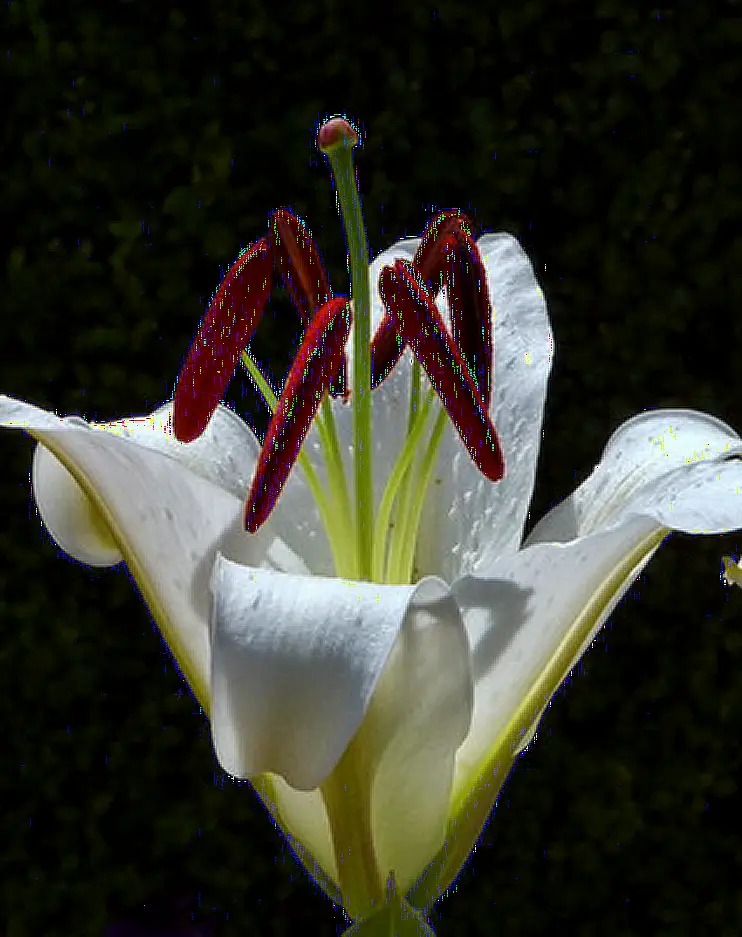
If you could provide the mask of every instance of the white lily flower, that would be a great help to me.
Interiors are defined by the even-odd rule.
[[[408,562],[388,563],[378,581],[337,570],[339,544],[352,553],[352,542],[327,530],[307,476],[312,470],[342,504],[342,495],[324,461],[322,427],[313,423],[305,440],[303,466],[292,471],[270,515],[254,535],[243,531],[243,508],[262,446],[245,422],[219,405],[201,436],[185,445],[172,432],[173,402],[149,415],[102,425],[57,416],[8,397],[0,397],[0,424],[28,432],[38,440],[32,467],[33,492],[44,524],[65,552],[90,565],[126,563],[195,695],[209,716],[217,759],[230,774],[250,779],[309,871],[352,918],[365,919],[383,903],[388,881],[417,908],[426,908],[447,890],[475,845],[513,761],[532,738],[553,695],[669,532],[720,533],[742,527],[742,440],[730,427],[711,416],[690,410],[651,410],[617,428],[592,474],[522,540],[535,474],[553,345],[544,299],[529,261],[515,237],[493,233],[478,240],[494,317],[493,381],[489,412],[507,462],[505,476],[493,484],[475,465],[450,422],[443,421]],[[384,485],[408,442],[408,405],[417,373],[409,349],[371,395],[373,516],[383,514]],[[404,239],[375,259],[370,269],[371,324],[375,329],[386,315],[378,285],[382,268],[415,256],[420,240]],[[329,401],[344,470],[349,478],[357,448],[352,409],[340,399]],[[438,303],[445,321],[452,319],[445,296]],[[384,533],[405,515],[391,512]],[[435,399],[430,413],[445,412]]]

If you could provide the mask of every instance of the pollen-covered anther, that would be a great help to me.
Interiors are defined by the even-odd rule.
[[[434,301],[445,285],[451,315],[452,335],[488,409],[491,395],[492,343],[493,321],[485,268],[472,234],[469,219],[460,211],[449,210],[440,213],[427,224],[412,262],[416,275],[426,284]],[[395,318],[388,310],[378,326],[372,342],[372,387],[378,386],[392,370],[403,353],[405,343],[397,329]]]
[[[268,236],[276,269],[290,294],[300,316],[303,328],[308,326],[316,310],[333,297],[329,281],[316,244],[309,230],[302,220],[286,209],[280,208],[270,215]]]
[[[237,367],[240,354],[249,342],[258,324],[271,289],[273,260],[267,238],[262,238],[249,247],[231,266],[210,303],[189,350],[177,380],[173,409],[173,432],[180,442],[191,442],[203,433]]]
[[[245,528],[252,533],[256,532],[271,513],[299,453],[301,446],[323,398],[342,362],[351,324],[351,308],[347,297],[338,297],[329,300],[318,310],[305,334],[298,352],[292,364],[279,401],[268,428],[246,504],[245,513]]]
[[[398,259],[394,265],[385,267],[380,274],[379,288],[387,308],[397,321],[397,329],[424,369],[432,386],[438,395],[473,460],[484,475],[493,481],[499,481],[504,476],[504,459],[497,433],[469,368],[452,336],[447,330],[428,287],[422,280],[413,265]]]
[[[272,252],[275,270],[279,275],[290,295],[300,317],[303,329],[307,327],[317,310],[333,297],[329,281],[320,253],[308,228],[301,219],[285,208],[274,211],[269,220],[268,237]],[[345,386],[345,363],[344,358],[330,392],[336,395],[343,393]]]

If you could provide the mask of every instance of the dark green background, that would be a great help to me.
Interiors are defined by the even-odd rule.
[[[226,264],[264,231],[269,210],[286,204],[308,220],[339,292],[346,282],[343,239],[324,162],[314,150],[315,124],[328,113],[347,112],[366,134],[358,168],[372,252],[422,229],[432,209],[467,209],[481,230],[507,230],[522,238],[550,304],[556,350],[533,513],[535,520],[588,474],[615,426],[645,408],[683,406],[706,410],[741,429],[742,174],[739,163],[742,30],[738,4],[681,3],[663,10],[619,2],[396,2],[391,13],[370,2],[213,0],[187,13],[158,2],[13,0],[1,11],[3,66],[1,390],[48,408],[101,420],[150,411],[170,395],[183,354]],[[2,434],[0,483],[0,932],[19,937],[101,937],[107,922],[153,893],[200,892],[203,908],[215,908],[224,935],[334,933],[343,921],[296,866],[248,787],[227,780],[215,762],[207,729],[124,570],[92,571],[58,555],[35,515],[27,482],[32,443],[20,434]],[[537,741],[519,761],[458,890],[437,906],[432,919],[438,935],[735,935],[742,929],[742,839],[732,817],[742,765],[742,592],[725,590],[719,582],[720,555],[739,549],[742,536],[673,537],[652,562],[547,714]],[[255,344],[281,376],[298,322],[279,294]],[[252,406],[237,379],[228,398],[244,413]]]

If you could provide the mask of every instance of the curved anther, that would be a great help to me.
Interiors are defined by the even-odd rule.
[[[440,213],[427,224],[412,262],[423,279],[429,286],[435,298],[445,284],[444,275],[449,265],[447,254],[449,250],[449,240],[455,228],[464,224],[468,225],[468,219],[460,212],[451,210]],[[387,311],[378,326],[372,340],[371,350],[372,372],[372,388],[377,387],[388,375],[400,359],[405,347],[405,343],[397,330],[395,317]]]
[[[272,213],[269,219],[268,234],[275,267],[290,294],[300,316],[303,329],[308,326],[317,309],[332,298],[332,291],[317,247],[309,230],[303,221],[285,208],[280,208]]]
[[[173,431],[178,441],[191,442],[201,435],[222,398],[227,385],[234,374],[241,353],[249,342],[256,328],[271,289],[273,261],[267,239],[262,238],[245,250],[229,269],[212,300],[193,340],[178,378],[174,398]]]
[[[497,433],[468,366],[442,319],[430,290],[413,265],[398,259],[393,266],[387,266],[382,270],[379,281],[380,292],[388,309],[397,321],[397,329],[424,369],[432,386],[440,398],[470,455],[482,473],[492,481],[499,481],[504,475],[504,459]]]
[[[413,260],[414,265],[435,296],[437,295],[445,284],[445,274],[447,267],[447,255],[450,239],[460,230],[464,230],[471,236],[470,222],[466,215],[457,210],[442,211],[427,223]]]
[[[413,260],[415,271],[435,299],[442,288],[446,287],[451,318],[452,336],[470,370],[488,410],[491,395],[492,343],[492,314],[485,269],[472,235],[469,219],[460,211],[444,211],[428,222]],[[387,310],[377,329],[372,342],[372,387],[378,386],[397,363],[404,349],[404,342],[397,330],[394,316]]]
[[[316,313],[306,331],[283,388],[279,402],[268,428],[245,507],[245,528],[252,533],[258,530],[270,514],[297,458],[302,444],[324,395],[343,360],[351,322],[351,310],[347,296],[329,299]]]
[[[444,275],[450,312],[452,337],[468,366],[488,410],[491,396],[492,368],[492,344],[493,320],[485,267],[473,238],[467,229],[461,226],[452,229],[446,249],[447,266]]]
[[[288,291],[299,314],[303,330],[308,326],[317,310],[332,298],[332,290],[317,246],[308,228],[303,221],[287,209],[281,208],[273,212],[269,218],[268,235],[275,267]],[[345,382],[345,362],[343,358],[335,385],[330,391],[336,396],[343,393]]]

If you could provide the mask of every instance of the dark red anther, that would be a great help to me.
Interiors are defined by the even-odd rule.
[[[317,310],[332,298],[332,290],[317,246],[308,228],[303,221],[286,209],[282,208],[275,211],[269,219],[269,237],[275,266],[291,296],[299,314],[303,329],[308,326]],[[343,394],[345,385],[345,362],[344,357],[330,393],[336,396]]]
[[[497,433],[489,417],[488,410],[468,366],[452,336],[447,330],[429,288],[413,265],[398,259],[393,266],[387,266],[382,270],[379,281],[380,292],[388,309],[397,321],[397,329],[424,369],[432,386],[440,398],[470,455],[482,473],[492,481],[498,481],[504,476],[504,459]]]
[[[447,292],[453,338],[470,370],[488,410],[491,396],[492,342],[492,315],[485,269],[472,235],[468,217],[459,211],[446,211],[440,213],[427,224],[414,258],[413,265],[418,275],[427,285],[434,300],[445,285]],[[382,382],[399,360],[405,344],[398,332],[394,317],[388,311],[378,326],[372,342],[372,388]]]
[[[471,234],[469,219],[462,212],[455,210],[442,211],[427,224],[415,254],[413,261],[422,278],[429,286],[436,297],[445,283],[445,275],[447,268],[447,254],[450,248],[450,240],[460,228]]]
[[[269,516],[297,458],[305,436],[325,394],[343,359],[351,323],[350,304],[346,296],[329,299],[317,312],[304,335],[300,348],[292,364],[277,407],[268,428],[246,504],[245,515],[245,528],[252,533],[256,532]]]
[[[318,250],[309,230],[302,220],[282,207],[270,215],[268,237],[272,249],[275,268],[280,275],[299,313],[303,329],[307,327],[316,311],[332,297],[332,291]]]
[[[454,228],[450,235],[446,251],[447,266],[444,274],[451,320],[452,337],[468,366],[487,409],[490,405],[492,373],[492,339],[493,325],[486,271],[477,247],[469,231],[462,225]]]
[[[427,224],[413,259],[413,264],[422,278],[428,285],[435,298],[445,284],[445,275],[450,266],[450,255],[452,251],[451,237],[456,228],[464,225],[468,226],[468,219],[460,211],[446,211],[440,213]],[[378,386],[387,376],[398,362],[404,350],[405,344],[397,330],[395,317],[387,312],[379,324],[372,340],[371,352],[372,388]]]
[[[267,238],[262,238],[251,246],[232,264],[214,296],[198,329],[178,378],[174,397],[173,432],[180,442],[191,442],[202,434],[224,394],[227,385],[234,374],[241,353],[249,342],[256,328],[271,289],[273,260]]]

